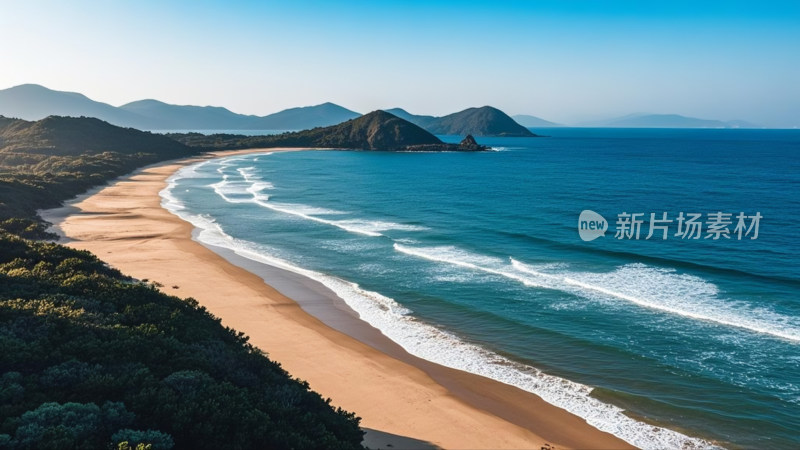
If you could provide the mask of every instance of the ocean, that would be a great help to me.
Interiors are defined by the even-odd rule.
[[[254,154],[207,161],[179,170],[162,193],[164,206],[195,225],[200,242],[233,250],[246,258],[292,270],[325,283],[365,320],[411,353],[441,364],[482,375],[528,390],[641,448],[753,447],[800,448],[800,148],[800,130],[690,129],[560,129],[534,130],[547,138],[479,138],[494,151],[475,153],[407,153],[344,151],[312,151]],[[607,231],[583,241],[578,219],[584,210],[606,219]],[[460,136],[442,136],[443,140],[457,142]]]

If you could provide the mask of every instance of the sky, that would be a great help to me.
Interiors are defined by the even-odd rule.
[[[116,105],[147,98],[178,104],[224,106],[238,113],[265,115],[290,107],[312,105],[330,101],[362,113],[399,106],[415,114],[443,115],[473,106],[493,105],[510,114],[529,114],[557,122],[571,124],[637,113],[672,113],[711,119],[742,119],[764,126],[800,126],[800,1],[645,1],[586,0],[520,1],[273,1],[201,0],[73,1],[0,0],[0,89],[33,82],[54,89],[83,93],[92,99]]]

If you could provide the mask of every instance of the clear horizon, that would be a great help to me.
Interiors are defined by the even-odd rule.
[[[78,92],[114,106],[149,98],[175,104],[223,106],[237,113],[265,115],[288,108],[332,102],[361,113],[400,106],[413,114],[443,115],[474,106],[493,105],[512,115],[527,114],[566,124],[638,113],[673,114],[720,120],[742,119],[766,127],[800,127],[800,55],[800,4],[793,2],[704,2],[703,6],[683,1],[655,5],[632,1],[594,2],[371,2],[265,4],[239,1],[235,6],[216,1],[158,3],[148,0],[126,4],[90,1],[17,3],[5,5],[0,21],[0,36],[6,43],[0,89],[33,82],[55,90]]]

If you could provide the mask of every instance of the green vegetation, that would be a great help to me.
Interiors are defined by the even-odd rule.
[[[471,108],[439,118],[433,123],[425,128],[433,134],[472,134],[480,136],[532,137],[538,136],[526,128],[520,125],[502,111],[492,107],[486,106],[479,108]]]
[[[279,365],[247,343],[247,337],[223,326],[193,299],[182,300],[159,292],[154,286],[129,280],[89,253],[50,243],[37,243],[4,233],[0,234],[0,376],[0,445],[16,448],[102,448],[125,441],[152,443],[154,448],[169,448],[172,441],[179,448],[357,448],[362,438],[355,415],[334,409],[305,383],[291,378]]]
[[[131,128],[123,128],[111,125],[98,119],[83,117],[79,118],[51,116],[35,122],[0,117],[0,146],[4,153],[24,152],[29,154],[60,155],[70,155],[74,156],[90,153],[113,152],[130,155],[137,154],[142,152],[156,154],[163,158],[184,156],[192,151],[183,145],[161,135],[141,131]]]
[[[307,383],[293,378],[248,342],[246,337],[224,326],[193,299],[181,299],[159,292],[155,286],[129,279],[91,254],[56,244],[29,240],[47,236],[35,210],[56,206],[62,201],[143,165],[190,154],[195,150],[162,136],[112,126],[95,119],[50,118],[36,122],[0,118],[0,350],[0,448],[39,449],[85,448],[150,449],[187,448],[359,448],[363,433],[354,414],[330,407],[329,401],[310,390]]]
[[[35,122],[0,117],[0,228],[31,238],[44,237],[41,225],[36,216],[36,209],[52,208],[94,186],[99,185],[148,164],[192,154],[195,150],[166,137],[131,129],[120,128],[92,118],[51,117]]]
[[[188,146],[205,150],[288,147],[360,149],[365,150],[434,151],[461,151],[468,150],[453,144],[446,144],[427,131],[412,123],[386,112],[379,110],[334,126],[268,136],[250,136],[227,134],[204,135],[199,133],[169,134],[166,135]]]

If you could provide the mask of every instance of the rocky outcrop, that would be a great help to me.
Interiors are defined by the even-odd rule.
[[[478,144],[472,135],[467,135],[459,144],[459,149],[463,151],[479,151],[486,150],[487,147]]]

